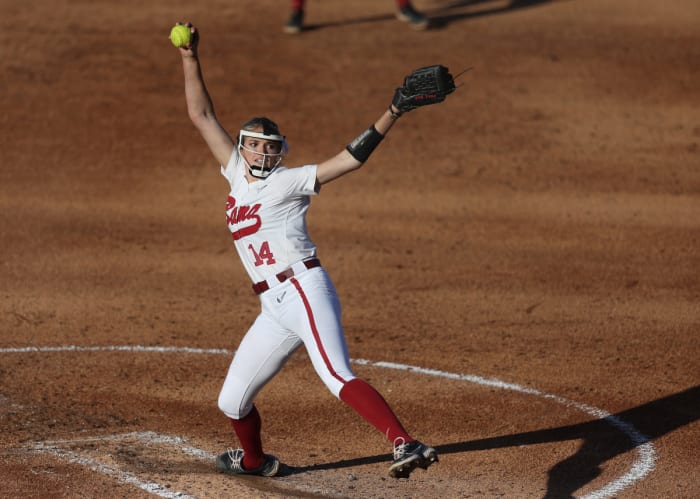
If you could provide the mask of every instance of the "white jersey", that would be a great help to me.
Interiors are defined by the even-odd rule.
[[[226,205],[226,220],[239,256],[253,283],[262,281],[279,273],[298,261],[316,256],[317,250],[307,232],[306,213],[310,204],[309,196],[317,194],[315,190],[317,165],[308,165],[297,168],[277,167],[267,178],[249,183],[246,178],[246,164],[235,148],[227,165],[221,168],[221,173],[228,181],[231,188]]]

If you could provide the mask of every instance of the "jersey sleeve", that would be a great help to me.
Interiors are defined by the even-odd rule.
[[[289,180],[286,184],[287,190],[287,194],[291,196],[304,196],[315,195],[317,194],[316,187],[317,179],[316,177],[318,165],[312,164],[286,170],[283,172],[289,176]]]
[[[239,169],[240,167],[240,155],[238,149],[234,147],[233,151],[230,157],[228,162],[225,166],[221,166],[221,173],[228,181],[230,185],[233,185]]]

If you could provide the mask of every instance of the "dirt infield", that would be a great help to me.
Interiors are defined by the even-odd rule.
[[[291,38],[280,31],[287,17],[287,1],[162,1],[2,0],[0,224],[0,497],[489,497],[688,498],[700,496],[700,97],[700,4],[695,0],[415,1],[433,19],[435,29],[417,33],[394,19],[392,1],[308,1],[309,31]],[[219,118],[230,131],[255,114],[278,120],[291,145],[289,165],[312,163],[336,153],[375,120],[408,70],[439,62],[458,72],[473,65],[446,103],[412,112],[400,121],[363,169],[325,187],[309,211],[310,232],[339,291],[353,367],[385,395],[412,434],[438,448],[440,463],[403,481],[387,477],[390,449],[385,439],[326,391],[301,350],[259,398],[266,449],[286,463],[281,476],[271,479],[238,479],[215,473],[212,457],[235,443],[230,426],[215,404],[232,353],[260,306],[234,250],[223,218],[227,185],[186,114],[179,56],[166,37],[176,20],[191,20],[202,30],[201,59]]]

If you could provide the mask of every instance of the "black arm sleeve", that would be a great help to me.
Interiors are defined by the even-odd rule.
[[[346,148],[351,155],[357,160],[364,163],[379,144],[383,140],[384,136],[379,133],[373,125],[365,131],[349,144]]]

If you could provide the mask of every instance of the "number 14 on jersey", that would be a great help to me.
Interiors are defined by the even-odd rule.
[[[254,257],[254,262],[256,267],[265,264],[270,265],[276,263],[274,256],[270,249],[268,241],[264,241],[257,252],[251,243],[248,248],[252,253]]]

